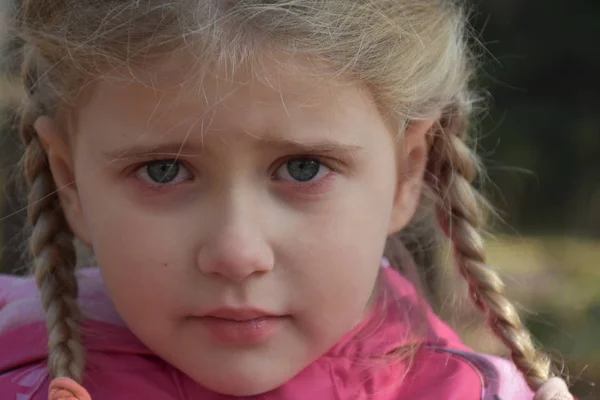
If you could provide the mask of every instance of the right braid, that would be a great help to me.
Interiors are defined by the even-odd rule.
[[[78,287],[75,275],[76,255],[73,243],[73,235],[66,221],[60,204],[56,186],[50,171],[47,155],[33,125],[42,108],[40,100],[36,102],[36,87],[39,83],[35,59],[32,55],[23,60],[23,78],[28,96],[28,103],[21,115],[20,133],[25,149],[22,162],[29,189],[27,213],[29,223],[32,229],[29,244],[29,248],[33,258],[34,275],[41,294],[41,300],[46,313],[46,321],[48,332],[48,364],[51,377],[67,377],[81,383],[84,364],[84,350],[81,344],[79,328],[80,312],[77,303]]]
[[[428,170],[428,179],[440,201],[438,207],[438,218],[440,226],[453,245],[455,257],[459,271],[468,283],[470,296],[479,310],[485,313],[489,325],[497,337],[507,346],[511,353],[512,360],[525,377],[530,387],[535,391],[551,376],[551,363],[547,356],[537,350],[530,334],[523,324],[514,305],[505,296],[505,286],[497,272],[485,264],[484,242],[480,232],[483,226],[484,216],[483,210],[487,204],[472,185],[478,171],[478,159],[464,141],[467,131],[467,115],[457,107],[449,111],[442,121],[439,135],[434,138]]]

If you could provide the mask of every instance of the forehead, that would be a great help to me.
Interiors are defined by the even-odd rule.
[[[271,53],[255,62],[242,65],[234,69],[212,65],[203,68],[190,59],[182,56],[170,58],[150,69],[133,75],[123,71],[117,71],[94,85],[85,104],[78,111],[76,135],[97,132],[103,134],[95,140],[108,140],[110,135],[118,132],[120,141],[157,140],[164,137],[193,139],[193,132],[201,132],[203,142],[216,132],[219,136],[243,133],[257,140],[281,137],[290,140],[307,141],[344,132],[347,140],[358,142],[367,127],[383,120],[370,92],[362,85],[341,76],[335,76],[335,71],[311,59]]]

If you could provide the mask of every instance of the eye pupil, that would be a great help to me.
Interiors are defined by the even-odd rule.
[[[161,160],[152,162],[147,165],[147,173],[149,177],[153,180],[158,183],[167,183],[171,181],[177,177],[179,173],[180,168],[180,164],[176,161],[170,160]]]
[[[309,181],[318,175],[321,165],[322,164],[318,161],[310,159],[299,159],[287,162],[287,170],[291,177],[298,181],[303,182]]]

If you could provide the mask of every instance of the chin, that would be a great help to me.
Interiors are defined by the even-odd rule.
[[[287,365],[268,366],[265,362],[256,364],[240,357],[234,362],[225,362],[205,362],[182,366],[173,365],[181,374],[197,384],[201,394],[204,390],[223,395],[241,397],[254,396],[269,392],[284,385],[301,372],[303,366],[299,365],[297,369],[293,366]],[[271,359],[266,357],[265,361]]]
[[[273,390],[283,385],[294,377],[274,377],[260,376],[254,373],[254,375],[242,377],[238,377],[230,375],[223,380],[220,380],[209,383],[205,383],[204,386],[208,389],[221,394],[233,396],[242,396],[240,397],[259,395]]]

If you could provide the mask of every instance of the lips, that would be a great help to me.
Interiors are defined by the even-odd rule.
[[[221,308],[207,313],[202,316],[205,317],[209,317],[227,320],[236,321],[247,321],[262,318],[277,317],[277,315],[264,311],[258,309],[246,308],[241,308],[237,309],[231,308]]]
[[[221,308],[206,313],[197,319],[203,330],[206,330],[212,340],[217,343],[224,345],[258,345],[266,342],[274,336],[283,326],[288,316],[278,315],[262,310],[250,308]]]

